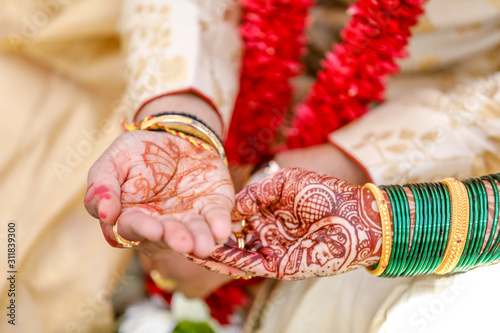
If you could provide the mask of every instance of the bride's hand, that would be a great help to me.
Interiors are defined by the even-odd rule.
[[[234,238],[227,244],[219,246],[208,260],[191,259],[210,269],[232,275],[254,275],[287,280],[292,280],[339,274],[360,267],[368,266],[378,262],[381,243],[381,230],[378,209],[372,193],[368,190],[336,178],[297,168],[291,168],[283,170],[272,177],[246,187],[237,195],[235,207],[232,213],[233,221],[247,220],[247,226],[245,232],[245,250],[238,249]]]
[[[234,191],[228,170],[216,152],[209,152],[173,135],[164,132],[142,131],[133,131],[122,135],[111,145],[95,163],[89,172],[88,180],[89,186],[85,200],[85,205],[89,213],[100,220],[103,233],[107,241],[113,246],[118,246],[112,230],[114,224],[118,223],[118,233],[124,238],[131,241],[142,241],[139,249],[150,255],[172,250],[182,253],[193,253],[198,256],[207,257],[215,247],[215,241],[226,241],[230,235],[230,213],[234,203]]]

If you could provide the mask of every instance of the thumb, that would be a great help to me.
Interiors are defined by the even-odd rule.
[[[123,181],[120,170],[111,156],[107,155],[102,155],[89,170],[88,177],[88,186],[86,195],[84,201],[85,206],[90,215],[101,220],[102,223],[113,225],[121,211],[121,185]]]

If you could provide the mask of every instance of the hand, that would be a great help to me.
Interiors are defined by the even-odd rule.
[[[287,280],[292,280],[339,274],[357,268],[377,263],[380,257],[381,237],[380,219],[377,206],[373,196],[369,190],[348,183],[339,179],[296,168],[289,168],[281,171],[272,177],[248,186],[237,195],[235,207],[232,214],[233,221],[247,220],[248,226],[246,231],[245,246],[246,250],[240,250],[236,247],[234,239],[229,243],[218,247],[208,260],[191,259],[211,269],[225,274],[240,275],[248,274]]]
[[[163,250],[172,250],[182,253],[192,253],[201,257],[207,257],[215,247],[215,241],[226,241],[230,234],[230,213],[234,203],[234,191],[227,167],[215,152],[209,152],[173,135],[164,132],[134,131],[122,135],[109,147],[90,169],[88,177],[89,186],[85,200],[85,206],[89,213],[100,220],[103,233],[107,241],[113,246],[118,246],[112,230],[113,224],[118,223],[118,233],[126,239],[133,241],[143,241],[139,247],[145,253],[157,253]]]

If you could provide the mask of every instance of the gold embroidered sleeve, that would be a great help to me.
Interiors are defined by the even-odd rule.
[[[235,1],[231,0],[164,0],[126,0],[123,6],[119,27],[122,38],[126,64],[126,77],[127,87],[122,103],[128,111],[129,120],[144,103],[158,96],[176,92],[191,91],[196,93],[212,102],[219,112],[225,125],[228,125],[238,87],[239,54],[241,45],[235,19],[238,8]]]
[[[449,176],[463,178],[498,172],[500,168],[500,105],[500,72],[489,77],[478,79],[474,83],[457,87],[451,92],[446,94],[434,89],[421,90],[405,97],[388,102],[375,109],[358,121],[330,135],[331,141],[347,152],[365,166],[374,182],[378,184],[391,184],[411,181],[438,180]]]

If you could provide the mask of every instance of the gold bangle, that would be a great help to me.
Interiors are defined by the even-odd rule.
[[[193,136],[207,143],[215,148],[226,165],[228,165],[226,154],[222,143],[216,135],[208,127],[194,119],[185,116],[177,115],[167,115],[163,116],[155,117],[151,119],[147,119],[141,123],[140,128],[142,130],[150,129],[153,125],[158,125]]]
[[[164,291],[171,292],[173,292],[177,286],[177,284],[175,280],[174,279],[164,278],[161,275],[157,270],[151,270],[150,272],[150,276],[153,281],[157,287]]]
[[[441,181],[443,183],[447,186],[450,192],[452,213],[450,233],[444,255],[442,261],[435,271],[436,274],[446,274],[452,271],[459,262],[466,244],[469,226],[469,200],[466,188],[459,180],[451,178],[447,178]]]
[[[366,183],[363,187],[371,191],[377,203],[379,210],[381,220],[382,236],[382,245],[381,256],[378,264],[370,267],[365,268],[373,275],[380,276],[384,272],[388,265],[390,260],[392,245],[392,229],[391,220],[386,200],[381,190],[375,185],[371,183]]]

